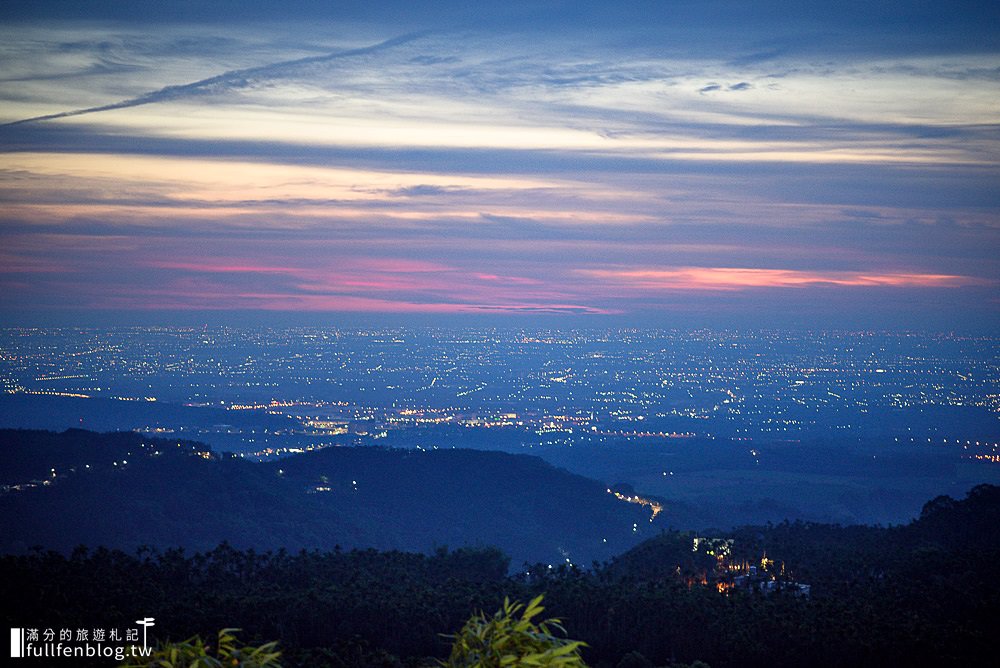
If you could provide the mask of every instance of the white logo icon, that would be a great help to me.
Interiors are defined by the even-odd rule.
[[[147,633],[148,627],[155,625],[154,622],[154,618],[150,617],[146,617],[140,620],[136,620],[136,623],[143,626],[143,648],[147,650]]]

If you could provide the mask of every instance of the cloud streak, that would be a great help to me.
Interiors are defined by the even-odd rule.
[[[427,35],[430,31],[420,31],[391,38],[369,46],[268,64],[225,72],[221,74],[185,84],[167,86],[135,97],[108,104],[37,116],[0,124],[0,127],[8,127],[116,110],[181,99],[192,96],[215,93],[252,86],[255,80],[273,77],[298,67],[371,54],[413,41]]]
[[[668,269],[581,269],[576,271],[579,275],[631,290],[671,291],[740,290],[755,288],[806,288],[814,286],[831,286],[857,288],[871,287],[918,288],[957,288],[973,285],[993,285],[992,281],[966,276],[935,274],[855,272],[824,272],[777,269],[720,267],[684,267]]]

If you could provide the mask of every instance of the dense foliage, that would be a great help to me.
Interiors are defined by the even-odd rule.
[[[279,658],[281,653],[276,648],[276,642],[266,643],[258,647],[249,646],[240,642],[235,635],[239,630],[227,628],[219,631],[214,646],[207,644],[197,635],[183,641],[159,643],[153,650],[149,656],[128,660],[122,663],[120,668],[282,668]]]
[[[734,590],[724,594],[689,577],[710,565],[690,549],[692,535],[669,531],[604,565],[586,572],[569,567],[525,566],[509,577],[507,558],[496,549],[439,550],[432,554],[367,551],[254,552],[223,545],[209,552],[78,550],[69,555],[42,551],[0,558],[0,600],[17,602],[5,607],[4,620],[9,627],[113,625],[148,615],[155,616],[157,637],[166,640],[213,634],[219,628],[239,625],[251,645],[278,639],[286,666],[424,666],[448,657],[451,642],[440,634],[455,633],[477,611],[500,609],[505,598],[528,600],[544,592],[549,611],[563,620],[568,637],[587,642],[581,656],[592,666],[660,666],[703,661],[716,668],[801,666],[974,665],[995,654],[1000,588],[992,566],[1000,559],[1000,488],[983,485],[958,501],[943,496],[928,503],[919,519],[904,527],[880,528],[791,523],[744,528],[731,533],[734,560],[759,560],[764,551],[794,579],[812,584],[812,596]]]
[[[534,666],[556,668],[586,668],[579,651],[586,643],[565,639],[561,620],[552,618],[537,622],[533,621],[544,609],[541,604],[544,595],[540,594],[526,605],[505,599],[500,609],[490,616],[481,612],[472,616],[452,639],[452,647],[447,660],[440,663],[445,668],[500,668],[512,666]]]

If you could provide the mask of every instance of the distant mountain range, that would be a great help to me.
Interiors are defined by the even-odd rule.
[[[469,450],[397,450],[367,447],[332,447],[265,463],[252,463],[192,442],[148,438],[129,432],[102,434],[75,429],[61,433],[0,429],[0,481],[7,487],[0,499],[0,551],[19,552],[35,546],[67,551],[80,544],[133,549],[142,545],[207,550],[225,540],[237,547],[261,549],[367,548],[427,551],[443,546],[497,546],[510,555],[515,566],[525,562],[590,564],[619,554],[666,526],[662,514],[652,522],[650,507],[624,501],[609,492],[605,484],[559,469],[533,456]]]

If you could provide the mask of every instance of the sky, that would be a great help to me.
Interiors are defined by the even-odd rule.
[[[6,1],[0,12],[0,321],[9,325],[58,324],[369,322],[532,324],[924,329],[997,333],[1000,317],[1000,4],[994,2],[621,2],[250,2]]]

